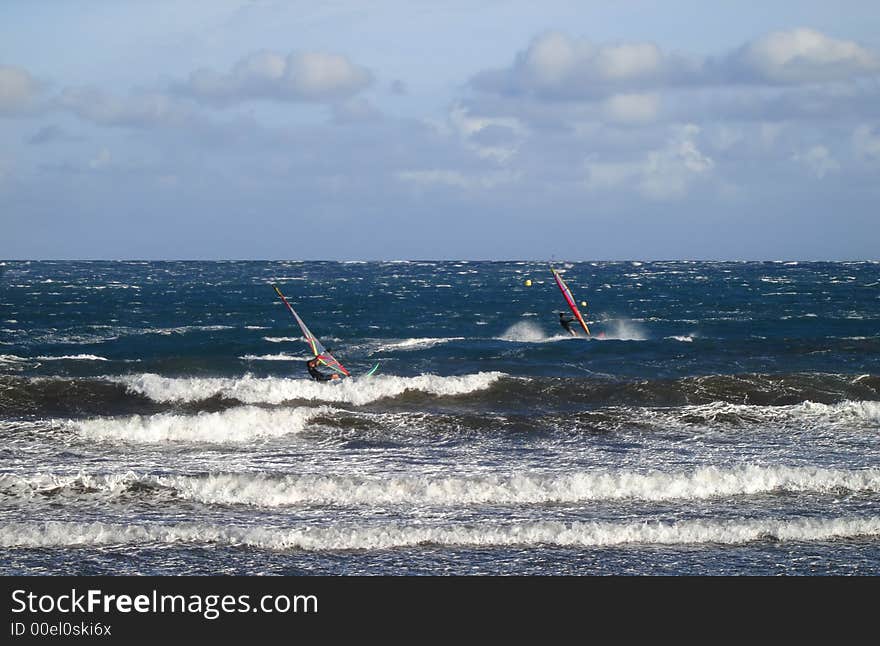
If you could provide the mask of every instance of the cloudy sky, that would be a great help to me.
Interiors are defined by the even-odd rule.
[[[157,2],[5,1],[0,6],[0,258],[288,259],[874,259],[880,257],[880,11],[877,0],[728,2],[680,1],[455,1],[298,2],[224,0]]]

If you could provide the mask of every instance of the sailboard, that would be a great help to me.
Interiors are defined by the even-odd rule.
[[[273,284],[272,287],[294,317],[302,332],[304,339],[319,362],[343,376],[350,376],[349,371],[328,351],[308,328],[304,322],[287,300],[276,285]]]
[[[576,318],[587,335],[590,336],[590,332],[588,327],[576,304],[570,289],[567,285],[558,271],[551,266],[551,270],[554,276],[556,283],[563,295],[569,307]]]
[[[372,368],[362,375],[364,377],[372,375],[378,368],[380,363],[376,363]]]

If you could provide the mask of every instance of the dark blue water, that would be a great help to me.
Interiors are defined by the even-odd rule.
[[[556,322],[565,305],[546,264],[527,262],[300,263],[296,262],[4,262],[0,267],[0,559],[2,573],[559,574],[880,574],[880,263],[581,263],[560,265],[594,336],[571,338]],[[269,283],[276,281],[301,316],[355,377],[329,385],[308,380],[304,364],[309,349]],[[360,376],[378,361],[376,375]]]

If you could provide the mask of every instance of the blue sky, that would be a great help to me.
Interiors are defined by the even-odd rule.
[[[880,232],[880,9],[875,2],[441,2],[290,2],[217,0],[200,2],[3,2],[0,18],[0,258],[535,259],[876,259]]]

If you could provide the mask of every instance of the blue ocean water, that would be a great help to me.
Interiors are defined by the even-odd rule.
[[[0,266],[0,568],[3,574],[856,574],[880,574],[880,263],[583,262],[558,265],[585,313],[593,337],[570,338],[557,321],[565,305],[545,262],[68,262],[4,261]],[[355,377],[331,384],[310,381],[305,369],[308,350],[295,323],[269,285],[273,282]],[[359,377],[378,361],[377,374]]]

